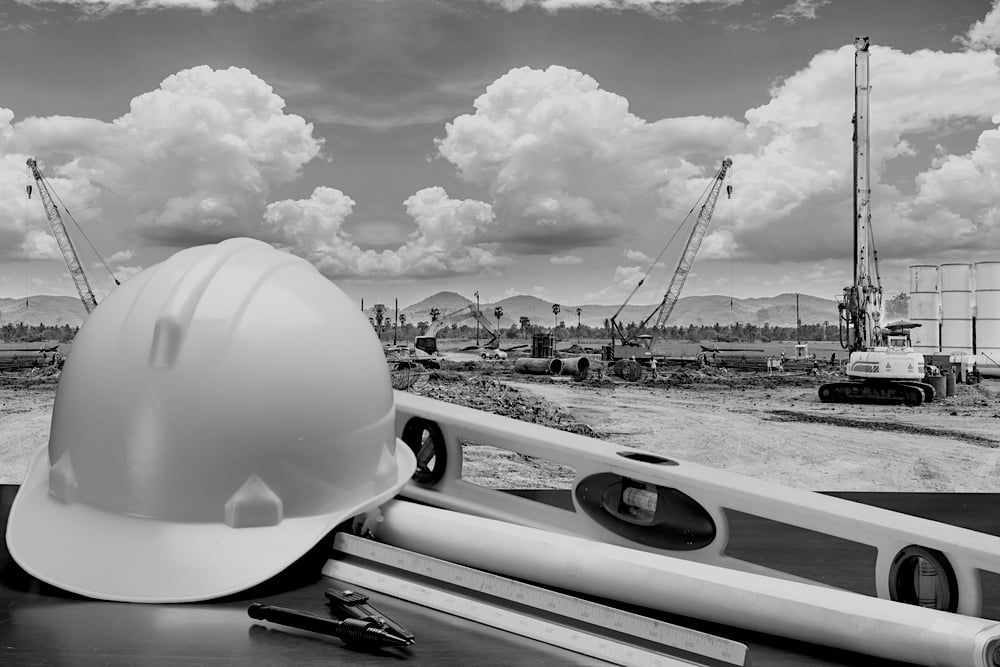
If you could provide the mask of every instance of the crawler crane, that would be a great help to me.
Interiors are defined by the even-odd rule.
[[[914,324],[882,326],[883,298],[871,225],[869,130],[869,38],[859,36],[855,41],[855,104],[853,144],[854,212],[854,283],[844,288],[843,298],[838,305],[840,316],[841,346],[850,351],[846,381],[822,384],[817,392],[822,402],[879,402],[918,405],[934,398],[934,388],[924,381],[925,363],[923,355],[911,349],[908,331]]]
[[[626,300],[610,319],[613,341],[602,349],[603,361],[631,366],[627,369],[621,369],[621,376],[636,380],[641,377],[641,369],[637,364],[648,364],[652,358],[656,336],[669,317],[680,296],[681,291],[692,267],[714,211],[723,183],[733,163],[727,156],[707,189],[707,194],[685,244],[683,251],[668,288],[660,304],[640,323],[636,333],[631,335],[626,332],[617,318],[636,292],[642,285],[652,266],[638,283]],[[647,324],[656,315],[656,320],[649,333],[643,333]],[[732,189],[731,184],[727,188],[727,196],[731,197]],[[616,345],[615,336],[620,340]],[[659,261],[659,256],[653,265]]]

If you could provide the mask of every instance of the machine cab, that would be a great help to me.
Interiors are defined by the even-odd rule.
[[[911,347],[910,340],[908,335],[891,335],[887,337],[887,347],[892,351],[903,351],[907,350]]]
[[[418,350],[423,352],[431,356],[436,355],[438,351],[437,344],[437,339],[433,336],[417,336],[414,341],[414,347]]]

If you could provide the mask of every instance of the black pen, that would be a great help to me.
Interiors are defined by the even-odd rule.
[[[415,642],[414,635],[370,604],[368,596],[350,589],[340,589],[328,588],[325,593],[329,604],[340,616],[351,618],[376,622],[391,633],[411,643]]]
[[[339,621],[297,610],[257,603],[252,603],[248,609],[248,615],[255,620],[262,620],[316,633],[337,637],[349,644],[363,644],[374,647],[395,646],[407,646],[413,643],[388,631],[378,623],[374,621],[350,618]]]

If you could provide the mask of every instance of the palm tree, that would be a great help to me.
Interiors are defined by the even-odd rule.
[[[498,305],[494,310],[494,314],[497,320],[497,327],[498,333],[500,330],[500,321],[503,314],[503,307]]]
[[[429,312],[432,322],[436,322],[440,314],[440,309],[436,307],[432,307]]]
[[[527,339],[527,335],[530,324],[530,319],[526,316],[520,316],[520,325],[521,329],[524,333],[525,340]]]
[[[382,324],[386,308],[384,304],[375,304],[374,309],[377,330],[380,341],[382,336]]]
[[[554,332],[558,325],[558,314],[560,313],[561,309],[560,305],[557,303],[552,305],[552,311],[555,317],[555,321]]]
[[[577,338],[577,344],[580,345],[581,333],[581,318],[582,310],[581,306],[576,308],[576,313],[578,317]]]

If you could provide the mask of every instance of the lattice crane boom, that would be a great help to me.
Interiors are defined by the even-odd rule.
[[[75,248],[68,234],[64,223],[43,176],[40,171],[34,158],[29,158],[26,163],[30,173],[36,184],[50,227],[60,249],[69,272],[83,304],[89,314],[97,305],[96,297],[84,272]]]
[[[694,262],[714,211],[724,180],[729,169],[732,165],[732,160],[727,157],[723,161],[686,243],[684,251],[659,308],[659,314],[653,328],[654,336],[656,331],[666,322],[678,300],[684,284]],[[652,338],[648,347],[652,348]]]

